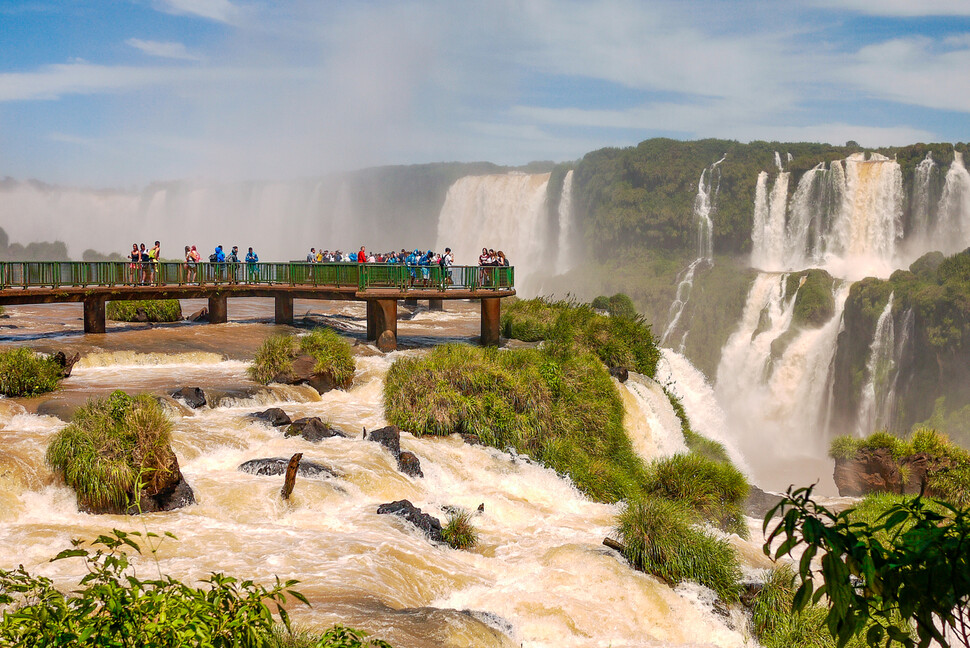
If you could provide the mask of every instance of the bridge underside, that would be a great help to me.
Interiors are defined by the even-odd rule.
[[[279,324],[293,324],[293,299],[363,301],[367,304],[367,339],[375,342],[383,352],[397,349],[397,302],[403,299],[410,305],[426,299],[431,310],[442,310],[444,300],[479,300],[481,304],[481,344],[498,346],[500,329],[500,298],[515,295],[515,291],[508,289],[498,292],[483,290],[410,290],[406,292],[389,289],[372,289],[365,291],[342,287],[334,288],[287,286],[262,286],[242,285],[184,286],[134,286],[38,288],[0,290],[0,305],[60,303],[84,303],[84,333],[106,333],[105,305],[107,301],[177,299],[208,299],[209,322],[215,324],[228,322],[227,299],[237,297],[261,297],[275,299],[275,322]]]

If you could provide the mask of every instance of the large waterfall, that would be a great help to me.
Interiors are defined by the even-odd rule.
[[[885,426],[888,422],[888,408],[891,398],[890,389],[895,360],[895,336],[892,312],[894,295],[892,293],[877,322],[869,357],[866,366],[868,379],[862,390],[856,432],[858,436],[866,436],[874,430]]]

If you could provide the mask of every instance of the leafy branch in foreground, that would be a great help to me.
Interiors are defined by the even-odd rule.
[[[929,504],[918,496],[892,506],[872,523],[852,520],[853,508],[835,514],[811,499],[812,487],[788,490],[785,498],[765,516],[764,529],[766,533],[765,554],[776,559],[804,546],[798,569],[800,585],[794,595],[792,607],[796,613],[826,597],[828,608],[825,624],[839,646],[843,646],[854,636],[864,633],[869,646],[898,644],[923,648],[933,641],[946,648],[954,638],[959,645],[970,646],[970,513],[942,501]],[[812,570],[812,560],[820,554],[822,586],[816,587],[817,573]],[[769,523],[777,513],[782,518],[768,535]],[[782,542],[773,553],[772,544],[777,539]]]
[[[277,616],[287,636],[291,635],[290,619],[284,605],[290,597],[309,605],[304,595],[292,588],[298,581],[277,579],[272,588],[215,572],[201,580],[202,587],[193,587],[161,574],[158,579],[140,579],[126,551],[142,552],[137,541],[141,533],[114,530],[109,534],[99,536],[87,549],[79,539],[72,541],[73,548],[61,552],[52,561],[78,557],[84,559],[87,573],[80,579],[79,588],[67,595],[55,588],[51,579],[30,574],[21,566],[13,571],[0,570],[0,646],[133,647],[203,646],[214,648],[243,648],[282,645]],[[363,633],[337,626],[310,645],[321,647],[388,646],[380,641],[365,642]],[[148,532],[144,537],[150,541],[158,535]]]

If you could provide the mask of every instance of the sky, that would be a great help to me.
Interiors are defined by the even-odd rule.
[[[565,0],[101,0],[0,0],[0,176],[95,188],[132,188],[174,179],[258,180],[291,179],[379,165],[481,160],[514,166],[537,160],[569,161],[606,146],[630,146],[649,138],[857,142],[867,147],[970,140],[970,0],[606,0],[594,3]]]

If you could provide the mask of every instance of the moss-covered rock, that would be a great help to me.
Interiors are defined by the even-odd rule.
[[[796,326],[816,328],[822,326],[834,316],[835,308],[835,300],[833,290],[833,279],[829,273],[820,269],[811,269],[802,272],[790,274],[787,280],[786,295],[796,295],[793,310],[792,324]]]

